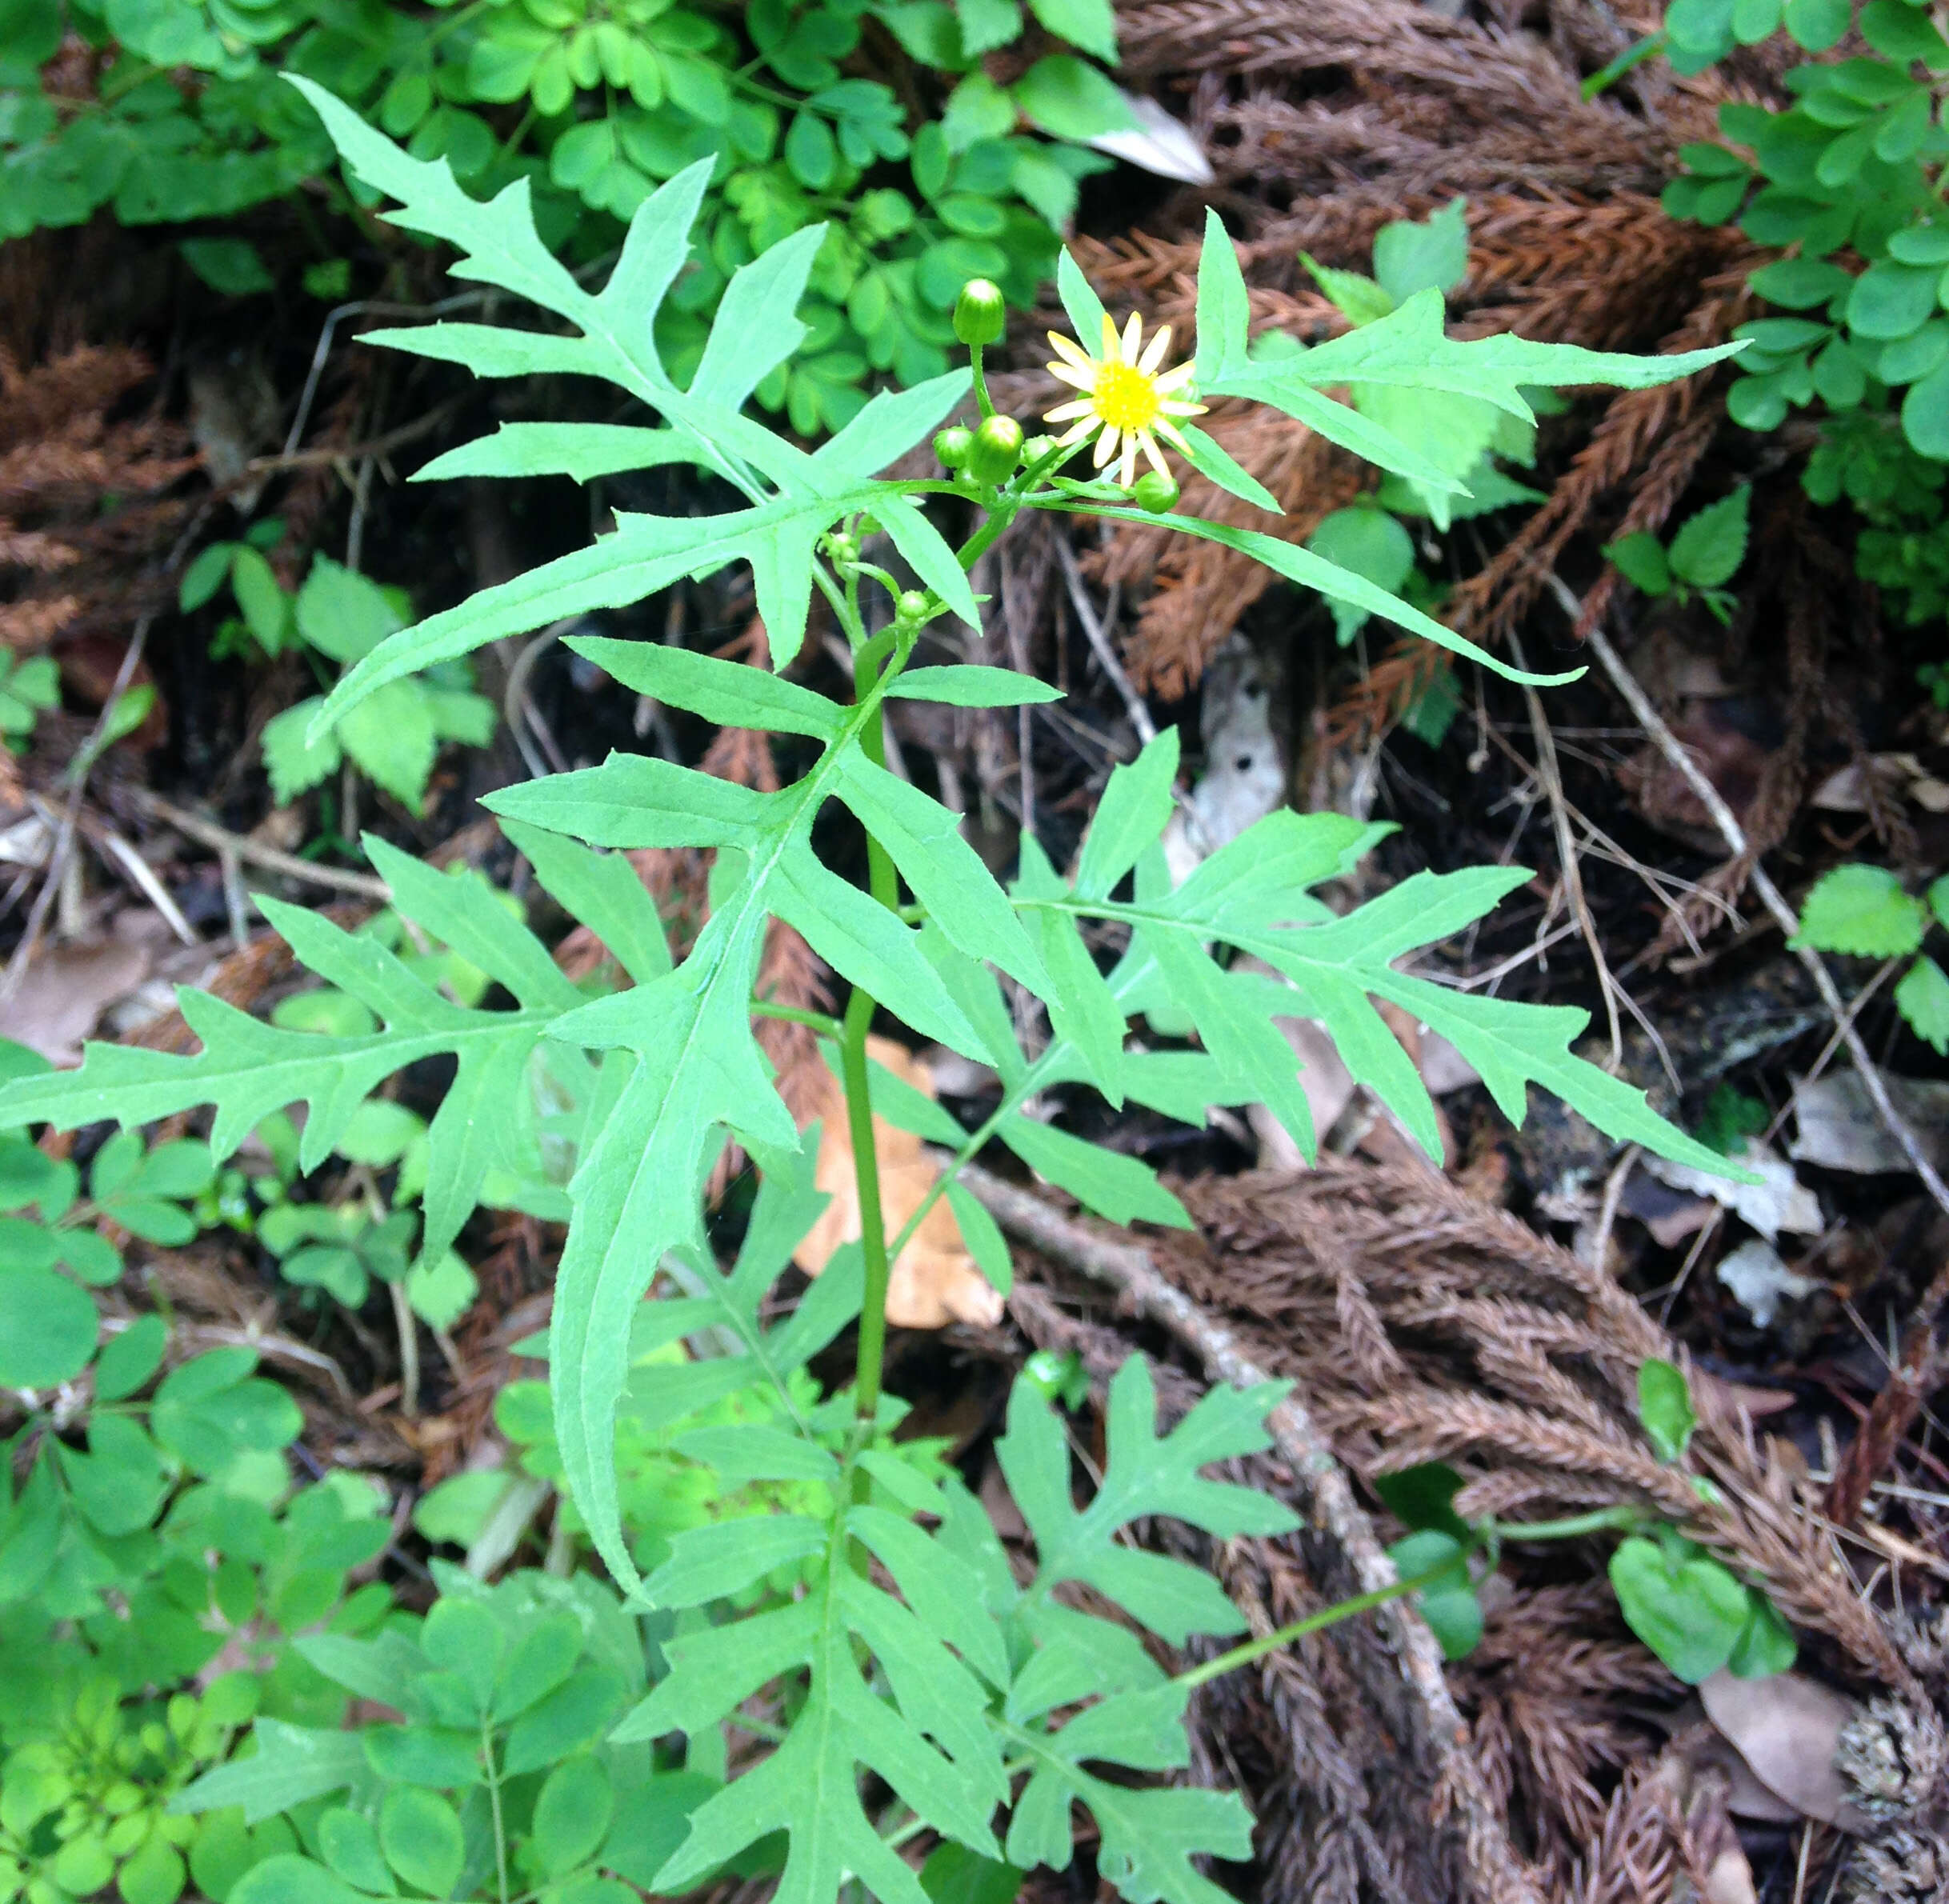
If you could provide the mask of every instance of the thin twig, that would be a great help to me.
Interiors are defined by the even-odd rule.
[[[503,716],[532,778],[538,779],[569,770],[569,765],[553,734],[529,694],[528,682],[534,666],[548,647],[584,618],[578,615],[560,618],[533,636],[522,646],[507,673],[503,702]]]
[[[1523,689],[1536,754],[1535,772],[1551,807],[1565,894],[1589,953],[1603,1000],[1611,1041],[1611,1062],[1613,1070],[1621,1066],[1623,1056],[1621,1024],[1618,1010],[1619,987],[1610,970],[1582,878],[1579,850],[1572,834],[1555,740],[1540,699],[1534,687],[1525,683]],[[1512,631],[1510,646],[1519,666],[1527,668],[1519,643]]]
[[[1090,598],[1075,554],[1066,535],[1055,538],[1058,555],[1070,599],[1084,634],[1101,667],[1122,699],[1132,727],[1146,746],[1155,738],[1157,730],[1144,701],[1135,689],[1110,641],[1103,623]]]
[[[108,724],[138,666],[154,615],[145,615],[137,622],[110,693],[106,698],[94,727],[75,755],[82,770],[75,774],[42,886],[37,894],[22,938],[0,978],[0,1006],[12,999],[38,948],[49,912],[64,881],[77,834],[88,779],[100,756]]]
[[[237,834],[142,788],[126,789],[126,796],[141,812],[224,855],[300,882],[351,894],[383,904],[390,902],[390,886],[374,876],[318,865]]]
[[[1751,858],[1751,884],[1807,969],[1837,1026],[1871,1101],[1915,1173],[1939,1207],[1949,1214],[1949,1190],[1896,1106],[1824,962],[1811,947],[1791,945],[1800,932],[1800,921],[1755,856]],[[1585,640],[1649,737],[1687,782],[1715,823],[1731,855],[1743,860],[1750,852],[1744,830],[1719,792],[1677,738],[1599,626],[1591,627]],[[1559,602],[1574,618],[1581,615],[1581,602],[1554,573],[1549,578]]]
[[[465,391],[411,421],[366,442],[336,447],[327,446],[254,458],[246,464],[244,475],[226,488],[234,488],[272,474],[375,459],[434,432],[459,409],[471,394]]]
[[[1117,1291],[1123,1306],[1166,1328],[1199,1356],[1211,1379],[1250,1388],[1271,1378],[1239,1350],[1233,1334],[1167,1280],[1139,1245],[1114,1240],[1059,1212],[1038,1197],[971,1165],[962,1165],[959,1179],[1008,1233],[1057,1261]],[[1477,1895],[1499,1904],[1540,1904],[1538,1891],[1523,1870],[1468,1742],[1469,1734],[1447,1682],[1440,1650],[1425,1622],[1403,1601],[1381,1606],[1376,1617],[1427,1717],[1428,1746],[1453,1804]],[[1355,1498],[1347,1475],[1296,1397],[1290,1394],[1271,1410],[1266,1423],[1312,1522],[1341,1547],[1363,1592],[1392,1586],[1399,1578],[1367,1515]]]

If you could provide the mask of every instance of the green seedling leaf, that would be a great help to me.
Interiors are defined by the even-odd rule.
[[[1728,1570],[1688,1542],[1674,1542],[1675,1552],[1655,1540],[1633,1535],[1622,1542],[1610,1561],[1609,1575],[1627,1623],[1678,1678],[1695,1685],[1727,1664],[1752,1616],[1747,1590]]]
[[[303,1857],[286,1854],[270,1857],[245,1873],[231,1891],[227,1904],[365,1904],[364,1896],[332,1872]]]
[[[1375,237],[1374,249],[1375,275],[1394,305],[1400,305],[1416,294],[1431,289],[1444,294],[1456,290],[1467,274],[1467,200],[1459,197],[1423,222],[1399,221],[1383,226]]]
[[[1791,1670],[1797,1655],[1797,1644],[1791,1630],[1765,1594],[1751,1586],[1746,1589],[1750,1610],[1748,1619],[1727,1661],[1727,1670],[1739,1678],[1761,1678]]]
[[[1412,1534],[1387,1550],[1402,1581],[1431,1574],[1435,1576],[1415,1594],[1417,1605],[1449,1660],[1464,1658],[1479,1642],[1484,1627],[1483,1613],[1467,1565],[1468,1541],[1439,1529],[1431,1528]]]
[[[1675,1462],[1683,1459],[1697,1422],[1685,1376],[1680,1370],[1667,1361],[1651,1357],[1640,1366],[1638,1385],[1638,1407],[1641,1422],[1661,1461]]]
[[[1014,1904],[1027,1877],[1027,1871],[983,1856],[950,1840],[935,1847],[922,1866],[919,1882],[932,1904]]]
[[[1323,519],[1305,546],[1310,552],[1391,594],[1398,594],[1415,567],[1415,546],[1411,535],[1391,514],[1375,507],[1352,507],[1332,512]],[[1339,642],[1346,646],[1368,621],[1370,613],[1346,602],[1329,602]]]
[[[1655,536],[1643,531],[1630,534],[1605,546],[1602,552],[1624,577],[1643,593],[1655,598],[1671,593],[1673,575],[1663,548]]]
[[[1667,552],[1671,573],[1679,580],[1702,589],[1718,588],[1731,580],[1743,562],[1747,547],[1751,486],[1743,485],[1721,501],[1698,511],[1679,530]]]
[[[1473,1531],[1455,1510],[1452,1502],[1463,1484],[1463,1477],[1445,1462],[1427,1462],[1375,1478],[1375,1490],[1396,1518],[1413,1532],[1431,1531],[1443,1534],[1461,1546],[1473,1538]]]
[[[1925,957],[1918,958],[1895,988],[1895,1002],[1904,1020],[1917,1036],[1932,1046],[1939,1055],[1949,1055],[1949,978],[1934,958]]]
[[[1863,864],[1847,864],[1832,870],[1815,885],[1803,905],[1800,933],[1789,943],[1825,952],[1872,958],[1893,958],[1914,952],[1920,945],[1927,918],[1922,902],[1904,890],[1898,876],[1886,869]]]

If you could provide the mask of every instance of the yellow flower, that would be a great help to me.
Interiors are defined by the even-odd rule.
[[[1107,312],[1103,319],[1102,355],[1092,358],[1076,342],[1052,332],[1047,335],[1059,358],[1047,366],[1055,376],[1079,389],[1082,396],[1045,413],[1045,422],[1072,423],[1059,442],[1066,447],[1096,436],[1093,466],[1103,470],[1122,454],[1115,481],[1128,490],[1135,480],[1139,449],[1158,474],[1169,477],[1157,440],[1159,437],[1188,457],[1191,450],[1173,419],[1204,414],[1205,406],[1173,395],[1187,387],[1195,371],[1189,362],[1162,370],[1171,338],[1171,326],[1163,326],[1142,350],[1142,319],[1131,315],[1121,337]]]

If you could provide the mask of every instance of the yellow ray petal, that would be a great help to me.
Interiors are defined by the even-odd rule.
[[[1067,336],[1052,331],[1047,334],[1049,343],[1059,356],[1071,362],[1079,368],[1093,369],[1095,362],[1078,342]]]
[[[1065,402],[1043,414],[1043,421],[1051,422],[1067,421],[1079,417],[1094,416],[1095,413],[1094,403],[1087,398]]]
[[[1139,368],[1147,373],[1155,373],[1167,354],[1173,328],[1167,323],[1156,332],[1139,361]]]
[[[1093,363],[1086,370],[1069,363],[1051,362],[1045,366],[1048,372],[1061,381],[1086,391],[1093,390],[1097,382],[1098,369]]]
[[[1155,438],[1149,430],[1138,433],[1138,441],[1152,468],[1161,476],[1169,478],[1170,473]]]
[[[1117,428],[1107,428],[1098,439],[1093,454],[1094,467],[1100,470],[1106,466],[1115,455],[1121,433]]]
[[[1103,361],[1111,362],[1121,361],[1119,341],[1114,322],[1106,310],[1103,314],[1103,348],[1101,357]]]
[[[1194,362],[1187,362],[1158,374],[1155,378],[1156,387],[1161,394],[1168,394],[1180,388],[1191,381],[1195,374],[1195,366]]]
[[[1122,354],[1124,362],[1134,364],[1137,362],[1142,334],[1142,318],[1139,314],[1133,312],[1127,323],[1122,338]]]
[[[1127,490],[1131,487],[1135,478],[1139,443],[1139,432],[1126,434],[1123,446],[1121,462],[1118,478],[1119,486]]]

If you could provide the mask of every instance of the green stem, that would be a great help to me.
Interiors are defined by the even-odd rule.
[[[1619,1505],[1552,1521],[1527,1523],[1484,1522],[1475,1527],[1469,1546],[1435,1566],[1386,1586],[1338,1602],[1175,1676],[1172,1683],[1191,1689],[1239,1666],[1251,1663],[1313,1632],[1432,1586],[1445,1577],[1452,1577],[1457,1565],[1483,1545],[1500,1541],[1556,1541],[1577,1538],[1598,1533],[1637,1528],[1651,1517],[1637,1506]]]
[[[876,1004],[862,987],[853,987],[840,1032],[842,1080],[859,1205],[865,1276],[855,1382],[855,1435],[861,1446],[870,1438],[881,1394],[886,1328],[885,1306],[892,1264],[946,1183],[944,1175],[889,1251],[880,1198],[866,1044]],[[903,668],[917,633],[894,629],[868,642],[854,590],[828,586],[822,572],[818,578],[842,622],[854,656],[856,702],[865,702],[887,676]],[[890,854],[869,830],[866,839],[871,897],[898,916],[900,910],[898,874]],[[957,554],[965,572],[1006,529],[1019,506],[1019,497],[1004,491],[992,513]],[[862,753],[876,766],[885,766],[883,718],[877,704],[858,736]],[[999,1121],[999,1112],[963,1149],[970,1157]],[[972,353],[977,393],[986,404],[978,349]],[[855,1489],[865,1486],[863,1470],[854,1473]]]
[[[508,1876],[506,1833],[502,1811],[500,1772],[497,1766],[491,1728],[485,1715],[481,1721],[482,1741],[495,1847],[497,1885],[500,1904],[509,1904],[510,1894]]]
[[[1276,1652],[1303,1636],[1424,1589],[1455,1572],[1460,1557],[1452,1557],[1439,1566],[1381,1588],[1340,1602],[1255,1640],[1243,1644],[1174,1677],[1172,1683],[1189,1690]]]
[[[840,1021],[830,1015],[766,1001],[754,1001],[752,1009],[754,1015],[802,1024],[822,1036],[837,1040],[843,1036],[843,1028]]]
[[[1574,1539],[1605,1531],[1635,1530],[1655,1517],[1640,1507],[1627,1503],[1555,1520],[1535,1522],[1489,1522],[1489,1534],[1503,1542],[1551,1542]]]
[[[849,1132],[852,1146],[865,1263],[864,1292],[857,1360],[856,1415],[863,1440],[876,1417],[880,1395],[886,1326],[885,1309],[890,1273],[879,1185],[870,1102],[866,1041],[875,1002],[862,988],[855,986],[849,999],[842,1046],[842,1074]]]
[[[979,345],[970,346],[970,359],[973,386],[982,418],[985,420],[995,414],[995,407],[991,399],[983,370],[983,347]]]
[[[862,1446],[870,1438],[879,1406],[886,1331],[886,1305],[892,1259],[887,1250],[872,1117],[866,1045],[876,1002],[863,987],[854,986],[850,996],[842,1030],[842,1073],[859,1208],[865,1276],[855,1385],[856,1430]],[[880,654],[866,640],[852,601],[847,601],[849,642],[855,652],[855,694],[862,702],[871,695],[880,678]],[[893,860],[870,831],[866,838],[870,889],[874,898],[892,911],[898,906],[898,876]],[[877,706],[858,735],[862,751],[875,766],[885,766],[883,720]],[[897,642],[886,658],[890,670],[898,671],[906,654]],[[863,1470],[855,1476],[855,1490],[865,1485]]]

